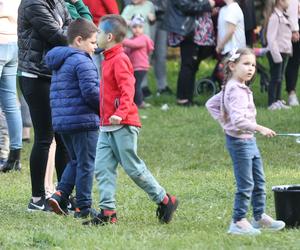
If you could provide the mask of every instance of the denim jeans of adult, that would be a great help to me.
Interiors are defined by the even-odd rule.
[[[86,131],[70,133],[62,133],[61,135],[68,152],[70,161],[68,163],[63,173],[61,180],[58,185],[57,190],[61,190],[65,196],[67,199],[72,192],[75,185],[76,189],[76,200],[78,208],[82,208],[91,207],[92,203],[92,196],[91,196],[94,173],[95,160],[96,148],[98,137],[98,130],[96,131]]]
[[[34,130],[34,141],[30,157],[30,170],[32,189],[32,197],[40,197],[45,195],[44,181],[46,168],[48,159],[49,149],[55,135],[56,146],[55,161],[55,165],[58,181],[60,181],[61,176],[68,161],[68,156],[67,151],[60,136],[53,132],[51,114],[49,95],[50,93],[50,79],[41,77],[37,78],[19,77],[20,88],[29,107],[29,108]]]
[[[266,198],[265,185],[265,180],[262,161],[261,156],[259,150],[257,146],[255,137],[248,139],[241,139],[233,137],[226,135],[226,145],[230,155],[233,163],[233,167],[237,190],[235,195],[233,217],[234,222],[235,222],[247,217],[246,216],[251,198],[253,210],[253,215],[256,220],[260,219],[265,210],[265,202]]]
[[[200,62],[213,54],[213,46],[200,46],[194,43],[193,37],[188,37],[183,41],[181,42],[180,46],[181,64],[177,82],[177,99],[183,100],[184,99],[191,101],[193,100],[194,89],[195,81],[195,77],[199,67]]]
[[[275,102],[279,100],[281,100],[281,93],[282,83],[286,66],[286,65],[288,61],[288,55],[286,54],[281,53],[282,58],[282,62],[278,63],[275,63],[270,53],[268,53],[267,56],[269,61],[271,78],[270,83],[268,89],[268,105],[270,105]]]
[[[155,48],[152,55],[152,61],[157,87],[160,90],[166,88],[167,84],[166,63],[167,51],[167,31],[163,30],[160,28],[162,21],[159,20],[159,21],[154,22],[156,23],[150,27],[153,29],[154,37],[154,42]]]
[[[9,138],[7,126],[5,115],[0,106],[0,161],[2,160],[6,160],[8,156],[9,152]]]
[[[135,86],[135,92],[134,101],[137,106],[140,106],[143,102],[144,99],[142,89],[142,84],[143,80],[147,77],[147,71],[139,70],[135,71],[134,70],[135,81],[136,79]]]
[[[0,44],[0,97],[2,109],[5,114],[10,142],[10,149],[22,149],[22,122],[20,109],[17,103],[16,79],[17,67],[17,54],[18,52],[17,43],[10,43],[8,44]]]
[[[99,205],[101,209],[105,209],[114,210],[116,207],[115,195],[116,189],[117,167],[118,163],[120,163],[126,173],[139,187],[145,191],[154,202],[159,203],[162,201],[166,194],[165,190],[160,185],[147,168],[143,160],[140,159],[137,154],[137,142],[139,130],[137,127],[124,125],[121,129],[111,132],[100,132],[96,150],[95,169],[95,175],[98,182],[98,189],[100,193],[100,200]]]

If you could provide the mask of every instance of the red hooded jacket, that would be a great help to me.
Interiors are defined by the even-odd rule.
[[[93,20],[94,24],[98,26],[100,20],[102,16],[109,14],[119,14],[119,12],[118,5],[116,0],[83,0],[83,1],[88,7],[93,17]]]
[[[111,125],[109,119],[113,114],[122,118],[121,124],[141,127],[141,124],[138,113],[138,108],[134,102],[135,86],[135,79],[132,65],[128,57],[125,53],[121,44],[118,44],[113,47],[105,51],[104,52],[104,60],[102,64],[102,78],[100,84],[100,125],[103,126]]]

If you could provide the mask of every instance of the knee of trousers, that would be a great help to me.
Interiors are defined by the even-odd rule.
[[[250,186],[245,188],[238,188],[236,194],[237,195],[239,195],[248,199],[250,199],[252,195],[252,193],[254,189],[254,184]]]

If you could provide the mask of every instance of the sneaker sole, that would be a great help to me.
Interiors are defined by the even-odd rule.
[[[176,211],[179,204],[179,201],[176,199],[173,209],[170,214],[169,218],[167,220],[163,218],[161,218],[160,222],[162,223],[166,223],[166,224],[170,223],[173,217],[174,212]]]
[[[60,205],[59,204],[55,199],[49,198],[48,202],[49,206],[53,209],[53,212],[59,215],[63,215],[67,216],[67,213],[61,209]]]

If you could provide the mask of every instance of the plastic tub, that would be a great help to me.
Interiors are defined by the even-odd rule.
[[[271,187],[274,192],[275,208],[277,220],[281,220],[285,222],[287,227],[299,227],[300,225],[300,184],[298,185],[284,185]]]

